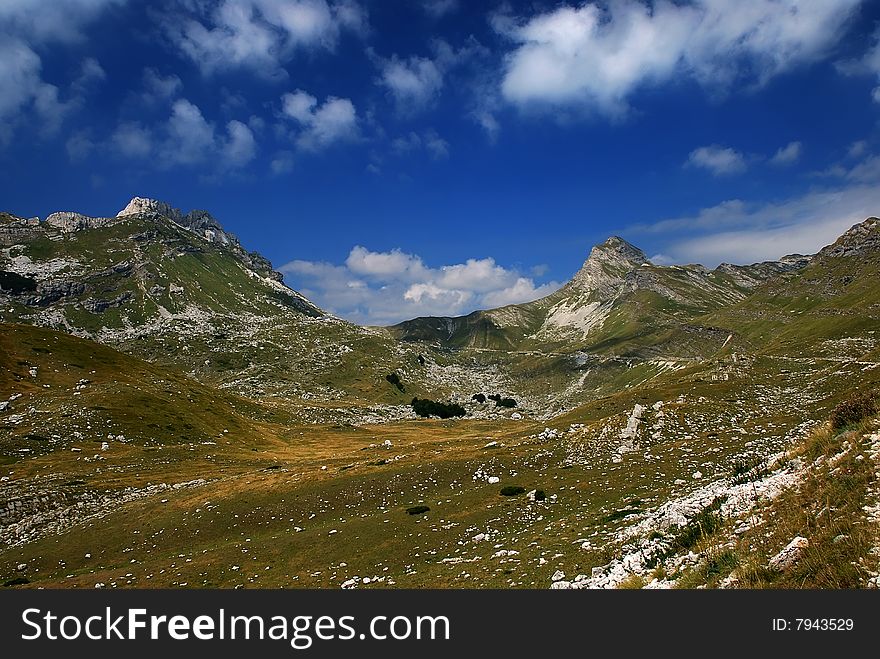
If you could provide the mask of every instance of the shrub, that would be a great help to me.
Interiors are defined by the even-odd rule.
[[[429,399],[419,399],[416,397],[412,400],[411,405],[416,414],[422,417],[438,416],[443,419],[454,417],[466,416],[466,411],[462,406],[457,404],[436,402]]]
[[[485,395],[481,393],[477,393],[472,396],[472,400],[473,400],[481,404],[485,403],[487,399]]]
[[[496,407],[514,408],[518,405],[515,400],[511,398],[502,398],[496,401]]]
[[[500,494],[504,496],[516,496],[522,494],[526,492],[526,488],[519,486],[506,486],[501,489]]]
[[[23,276],[13,272],[4,271],[0,271],[0,289],[11,292],[15,294],[20,294],[28,292],[32,292],[37,290],[37,282],[31,278]]]
[[[538,488],[535,492],[535,501],[545,501],[546,499],[546,495],[544,491]]]
[[[695,516],[684,526],[678,529],[674,536],[673,547],[678,550],[690,550],[701,538],[710,536],[722,526],[722,519],[718,511],[726,498],[717,497],[712,503]]]
[[[392,372],[391,374],[386,375],[386,380],[390,383],[394,385],[399,391],[403,392],[405,391],[404,386],[396,372]]]
[[[25,585],[30,583],[29,579],[22,577],[16,577],[3,583],[4,587],[8,587],[20,585]]]
[[[846,400],[837,405],[833,410],[831,414],[831,420],[832,428],[836,430],[861,421],[877,413],[877,397],[876,392],[869,392],[856,393]]]
[[[498,394],[493,394],[488,396],[488,399],[496,401],[496,402],[501,400],[501,396]]]
[[[411,507],[407,508],[406,511],[409,515],[417,515],[425,513],[431,510],[429,507],[424,505],[418,505]]]

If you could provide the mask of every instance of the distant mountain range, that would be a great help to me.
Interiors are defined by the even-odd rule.
[[[640,379],[705,358],[745,342],[753,349],[785,341],[787,351],[803,341],[822,342],[850,330],[845,319],[875,312],[871,274],[878,252],[878,220],[870,217],[814,256],[788,255],[776,261],[745,265],[723,264],[712,270],[699,265],[655,265],[636,247],[616,235],[593,248],[580,270],[557,292],[532,302],[473,312],[463,317],[419,317],[388,328],[362,328],[330,315],[286,285],[265,257],[247,250],[208,211],[181,212],[165,202],[135,197],[114,217],[94,218],[71,212],[54,213],[43,221],[0,214],[0,320],[40,325],[96,340],[159,363],[180,367],[213,383],[249,395],[303,396],[314,399],[357,400],[361,405],[405,403],[410,393],[465,397],[487,377],[514,396],[533,397],[535,405],[554,412],[615,390],[637,374]],[[410,388],[404,392],[388,386],[383,376],[399,370]],[[590,368],[589,384],[574,386]],[[800,323],[790,323],[796,310]]]

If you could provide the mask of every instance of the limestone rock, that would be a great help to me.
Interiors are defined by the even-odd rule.
[[[781,551],[770,560],[768,566],[772,569],[784,572],[789,570],[801,560],[804,550],[809,546],[809,542],[807,538],[797,536]]]

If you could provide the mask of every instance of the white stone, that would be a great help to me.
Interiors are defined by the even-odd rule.
[[[790,569],[802,558],[804,550],[809,546],[809,542],[807,538],[797,536],[781,551],[770,560],[768,566],[772,569],[784,572]]]
[[[562,570],[558,570],[552,575],[551,579],[553,582],[557,582],[562,580],[565,578],[565,574]]]

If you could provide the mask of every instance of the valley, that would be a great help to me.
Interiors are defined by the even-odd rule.
[[[204,210],[184,214],[160,202],[136,198],[115,218],[88,218],[65,212],[42,221],[0,216],[0,578],[11,587],[80,588],[168,587],[483,588],[790,586],[793,572],[765,567],[796,533],[815,533],[806,557],[833,544],[841,570],[807,572],[800,586],[865,587],[877,582],[876,459],[873,413],[831,432],[828,421],[839,403],[876,388],[880,375],[880,295],[876,286],[880,255],[880,221],[871,217],[813,257],[796,255],[752,266],[658,266],[620,237],[596,246],[572,281],[544,299],[455,318],[419,318],[388,328],[360,327],[329,315],[285,285],[266,260],[248,252]],[[825,488],[831,459],[849,480],[835,534],[767,522],[804,486]],[[420,419],[409,404],[413,397],[459,403],[467,417]],[[513,398],[515,408],[474,400],[478,392]]]

